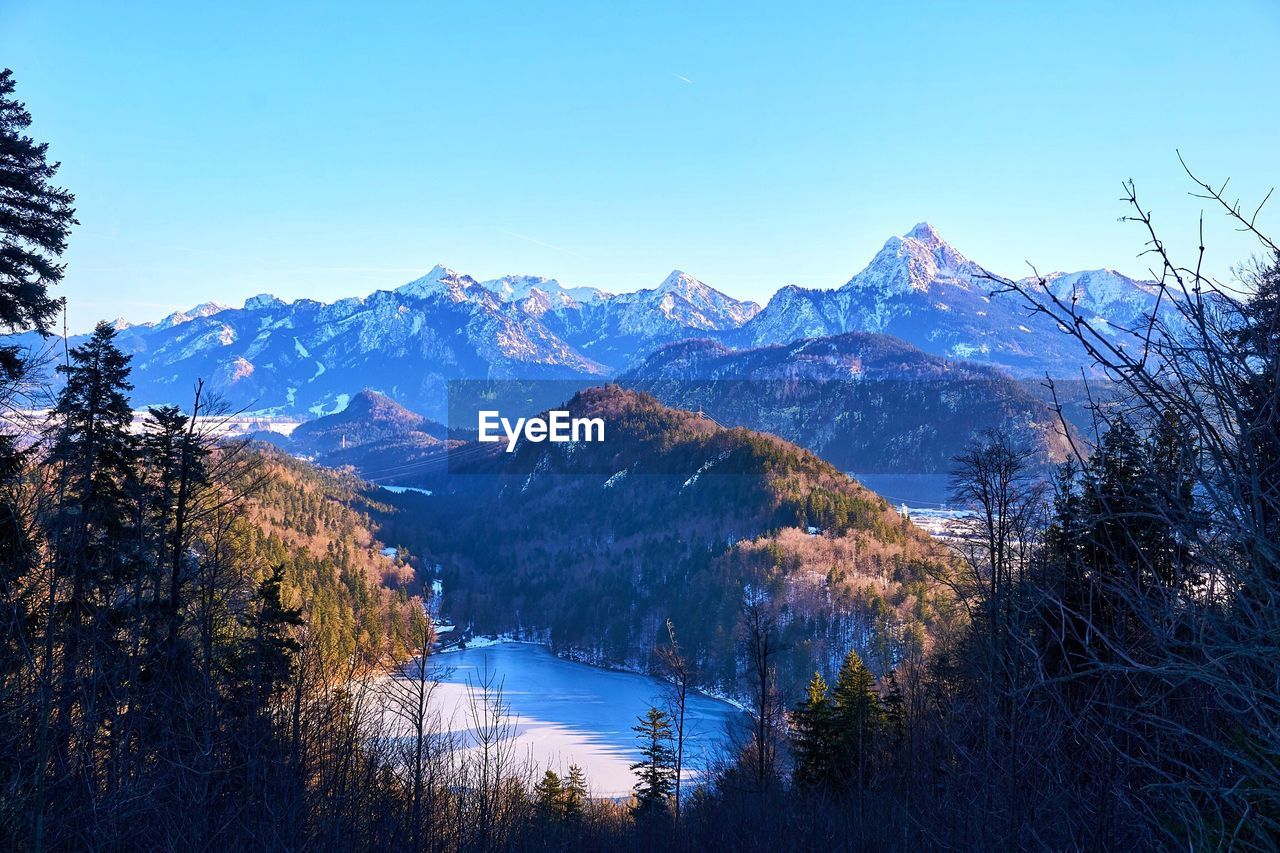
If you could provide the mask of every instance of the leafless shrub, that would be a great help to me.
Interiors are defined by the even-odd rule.
[[[1043,278],[1023,282],[994,278],[999,290],[1023,299],[1031,312],[1046,315],[1078,342],[1119,393],[1108,405],[1095,406],[1100,435],[1123,421],[1154,437],[1161,421],[1174,426],[1162,450],[1174,450],[1189,487],[1151,477],[1142,502],[1095,496],[1095,521],[1113,532],[1091,542],[1090,561],[1124,562],[1125,571],[1087,577],[1088,600],[1043,585],[1047,633],[1071,648],[1069,665],[1026,686],[1025,693],[1053,697],[1070,713],[1056,717],[1066,730],[1064,787],[1093,793],[1073,803],[1078,819],[1100,826],[1131,825],[1129,837],[1145,843],[1199,848],[1225,846],[1266,848],[1280,832],[1280,560],[1280,299],[1280,257],[1275,243],[1257,229],[1258,208],[1251,213],[1188,170],[1199,196],[1256,239],[1265,257],[1240,270],[1244,291],[1218,282],[1203,273],[1204,232],[1190,262],[1179,261],[1158,233],[1132,182],[1124,185],[1132,221],[1144,230],[1158,288],[1158,309],[1137,329],[1102,328],[1068,296],[1054,293]],[[1154,583],[1162,557],[1145,547],[1139,532],[1156,528],[1183,553],[1179,577]]]

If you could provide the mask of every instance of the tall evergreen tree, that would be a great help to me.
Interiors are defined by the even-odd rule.
[[[1243,405],[1239,418],[1239,456],[1242,467],[1236,478],[1246,493],[1243,505],[1251,508],[1253,535],[1247,545],[1249,556],[1262,570],[1258,574],[1272,590],[1280,581],[1280,506],[1280,253],[1255,267],[1249,276],[1254,291],[1243,305],[1241,326],[1236,337],[1244,362],[1238,395]],[[1271,606],[1265,589],[1253,590],[1253,597]]]
[[[1090,601],[1087,588],[1088,576],[1084,561],[1083,548],[1085,523],[1079,484],[1082,468],[1074,458],[1069,458],[1055,471],[1052,519],[1045,534],[1044,558],[1041,562],[1039,584],[1047,600],[1040,610],[1043,665],[1048,673],[1059,676],[1080,671],[1087,659],[1086,639],[1087,611]]]
[[[34,328],[44,333],[52,321],[60,303],[49,295],[48,288],[61,280],[64,266],[58,262],[75,219],[72,193],[51,184],[59,164],[47,162],[47,144],[37,143],[26,132],[32,120],[24,105],[14,97],[15,85],[10,69],[0,70],[0,334]],[[8,429],[0,432],[0,713],[11,704],[21,708],[21,700],[11,703],[6,696],[33,654],[30,633],[39,622],[51,633],[54,620],[50,613],[39,614],[40,604],[21,590],[21,580],[40,560],[40,547],[18,493],[25,455]],[[0,343],[0,415],[12,409],[26,379],[27,367],[20,347]],[[52,655],[46,652],[39,711],[47,717],[52,696]],[[42,729],[36,763],[42,770],[51,750],[46,729]],[[0,749],[10,753],[10,743],[0,740]],[[0,727],[13,728],[1,719]]]
[[[574,820],[583,818],[588,792],[588,787],[585,774],[580,766],[576,764],[571,764],[564,785],[564,799],[565,813],[568,818]]]
[[[1164,409],[1148,438],[1147,513],[1138,521],[1152,586],[1160,593],[1177,595],[1186,591],[1193,577],[1189,544],[1199,523],[1194,504],[1195,457],[1197,450],[1189,430],[1174,410]]]
[[[123,556],[123,531],[131,519],[129,487],[134,478],[137,444],[130,431],[133,415],[126,393],[133,388],[128,380],[130,359],[114,345],[115,330],[107,323],[99,323],[90,339],[70,352],[70,363],[57,369],[67,377],[54,409],[50,430],[51,445],[47,460],[57,467],[59,494],[52,539],[56,555],[65,573],[73,577],[72,597],[76,604],[83,604],[90,572],[98,572],[97,581],[105,584],[115,573]]]
[[[49,460],[56,468],[58,481],[57,505],[48,526],[54,561],[51,622],[62,626],[61,674],[58,680],[57,719],[63,772],[75,773],[100,720],[94,714],[108,714],[107,674],[119,652],[115,632],[118,589],[127,587],[139,564],[134,535],[132,503],[136,478],[136,443],[131,433],[132,411],[127,398],[129,359],[114,343],[115,329],[101,322],[90,339],[70,352],[70,364],[58,367],[67,379],[52,413]]]
[[[145,458],[149,497],[147,519],[151,544],[150,560],[154,573],[153,599],[157,605],[157,622],[163,622],[166,655],[171,659],[176,655],[182,612],[182,586],[187,573],[191,533],[190,516],[197,495],[209,482],[208,460],[211,450],[206,440],[196,432],[195,425],[200,412],[201,397],[198,391],[192,416],[184,415],[176,405],[150,409],[141,443]]]
[[[66,265],[58,263],[74,220],[73,194],[51,184],[60,164],[47,162],[47,143],[36,143],[26,132],[31,123],[31,115],[14,96],[15,84],[10,69],[0,70],[0,331],[15,331],[31,328],[45,331],[57,313],[60,302],[48,294],[48,288],[61,281]],[[4,346],[0,348],[0,371],[11,380],[23,371],[17,348]]]
[[[835,752],[832,705],[828,692],[828,685],[819,672],[815,672],[807,687],[805,699],[797,705],[791,716],[790,733],[794,765],[793,770],[793,779],[796,786],[802,788],[813,788],[833,785]]]
[[[874,678],[855,651],[851,649],[843,663],[832,691],[831,704],[831,716],[838,771],[843,778],[859,786],[868,785],[874,765],[874,750],[883,712],[874,689]]]
[[[1146,437],[1124,418],[1117,418],[1105,433],[1095,454],[1081,466],[1068,466],[1061,472],[1053,524],[1046,535],[1046,562],[1052,575],[1044,580],[1053,594],[1045,618],[1048,644],[1061,647],[1060,653],[1051,648],[1048,663],[1051,672],[1058,665],[1073,673],[1118,655],[1128,659],[1140,654],[1152,627],[1144,616],[1147,599],[1177,595],[1191,579],[1188,574],[1190,526],[1195,523],[1191,485],[1194,448],[1190,447],[1173,412],[1164,412]]]
[[[665,712],[652,706],[645,715],[638,718],[638,724],[632,727],[637,736],[643,760],[632,764],[630,769],[637,773],[638,780],[634,788],[636,803],[634,809],[637,817],[649,817],[667,813],[669,801],[674,789],[675,755],[671,743],[673,733],[670,719]]]
[[[303,625],[302,610],[285,605],[283,595],[284,566],[277,566],[258,586],[255,607],[245,615],[247,635],[234,659],[231,679],[241,700],[241,708],[251,716],[265,714],[290,677],[295,657],[301,646],[292,636],[289,628]]]
[[[533,792],[534,802],[540,816],[546,819],[561,819],[565,814],[565,790],[559,775],[549,768],[534,787]]]

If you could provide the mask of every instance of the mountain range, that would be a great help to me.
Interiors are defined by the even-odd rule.
[[[752,349],[855,332],[891,335],[941,359],[987,364],[1019,376],[1078,376],[1083,359],[1073,342],[1042,316],[1032,316],[1014,295],[1000,294],[984,269],[944,241],[934,228],[923,222],[903,236],[890,238],[868,266],[840,287],[828,290],[783,286],[764,307],[732,297],[677,269],[654,288],[616,294],[592,287],[566,287],[553,279],[519,274],[483,282],[441,266],[399,288],[323,303],[306,298],[287,303],[267,293],[250,298],[239,309],[208,302],[155,323],[133,325],[118,320],[118,343],[133,356],[134,403],[139,407],[166,402],[184,404],[199,377],[233,406],[266,413],[315,416],[341,411],[357,391],[371,387],[421,414],[442,421],[446,416],[447,382],[452,379],[604,379],[635,369],[660,346],[701,337],[735,349]],[[1047,276],[1049,286],[1116,331],[1138,324],[1157,305],[1156,287],[1105,269]],[[29,332],[19,341],[40,347],[43,341]]]

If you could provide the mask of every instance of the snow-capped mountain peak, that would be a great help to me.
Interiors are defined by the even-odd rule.
[[[606,292],[594,287],[565,287],[556,279],[539,276],[517,275],[508,275],[500,278],[480,282],[480,286],[493,293],[503,302],[517,302],[525,299],[536,292],[543,293],[554,308],[571,302],[582,303],[592,303],[608,296]]]
[[[959,269],[971,263],[965,256],[944,240],[935,228],[927,222],[920,222],[904,236],[904,240],[912,240],[924,247],[930,253],[940,269]]]
[[[231,307],[210,301],[198,305],[186,311],[174,312],[155,324],[159,328],[168,328],[200,318],[211,316],[226,310]]]
[[[860,330],[888,334],[945,357],[997,364],[1024,375],[1077,376],[1083,357],[1052,320],[1030,311],[1022,298],[1001,290],[986,270],[947,243],[933,226],[923,221],[901,236],[891,237],[870,263],[846,284],[835,291],[782,288],[763,311],[732,338],[756,346]],[[1117,335],[1139,326],[1152,311],[1161,310],[1163,319],[1178,322],[1167,301],[1160,308],[1157,285],[1134,280],[1113,270],[1099,269],[1072,273],[1052,273],[1044,281],[1058,298],[1069,301],[1104,333]]]
[[[466,291],[478,284],[471,276],[459,273],[438,263],[426,275],[398,287],[395,292],[399,295],[422,298],[444,294],[451,296],[456,302],[466,298]]]
[[[681,270],[673,270],[653,292],[659,296],[658,309],[669,318],[677,318],[694,328],[719,329],[735,327],[744,323],[760,311],[760,306],[753,302],[742,302],[726,295]]]
[[[534,290],[539,290],[545,293],[554,290],[560,290],[561,286],[557,280],[541,276],[517,275],[507,275],[500,278],[480,282],[481,286],[498,296],[503,302],[519,300],[527,296]]]
[[[1088,310],[1102,311],[1112,306],[1145,304],[1157,294],[1157,285],[1153,282],[1140,282],[1109,268],[1103,268],[1070,273],[1054,272],[1043,277],[1050,290],[1056,297],[1065,301],[1074,301]]]
[[[760,307],[753,302],[742,302],[719,291],[682,270],[674,269],[655,290],[661,298],[658,302],[659,309],[668,316],[691,309],[708,315],[704,323],[694,323],[708,329],[726,328],[726,321],[731,327],[745,323],[759,313]]]
[[[904,235],[890,238],[867,267],[852,278],[843,288],[850,290],[873,290],[889,295],[911,292],[928,292],[932,284],[940,280],[964,284],[981,275],[983,270],[946,242],[931,224],[922,221]]]
[[[246,300],[243,306],[243,310],[250,311],[258,311],[286,305],[286,302],[273,294],[267,293],[263,293],[251,297]]]
[[[914,239],[928,246],[932,247],[946,244],[936,229],[927,221],[918,222],[904,237]]]
[[[686,296],[691,292],[707,290],[708,286],[696,278],[680,270],[673,270],[656,289],[659,293],[675,292]]]

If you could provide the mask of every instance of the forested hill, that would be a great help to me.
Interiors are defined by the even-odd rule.
[[[889,335],[854,332],[736,351],[710,340],[686,341],[664,347],[619,378],[621,385],[652,393],[670,406],[702,407],[721,422],[775,433],[814,451],[845,470],[869,473],[946,473],[969,441],[985,430],[1002,429],[1018,436],[1032,451],[1038,466],[1062,461],[1071,447],[1056,413],[1038,397],[1039,385],[1015,379],[995,367],[932,355]]]
[[[363,661],[370,667],[380,666],[411,649],[413,624],[423,609],[412,597],[421,592],[413,567],[401,559],[385,556],[369,514],[385,510],[365,496],[361,481],[348,472],[320,468],[295,459],[268,445],[252,445],[257,484],[244,505],[243,533],[247,554],[257,565],[284,567],[284,602],[301,610],[308,639],[327,661]]]
[[[301,424],[291,435],[293,447],[303,452],[320,454],[331,453],[340,449],[378,442],[415,440],[424,444],[430,444],[444,439],[446,431],[444,426],[411,411],[381,393],[367,389],[356,394],[342,411]]]
[[[702,665],[701,682],[730,689],[735,679],[735,628],[745,599],[768,601],[782,619],[791,649],[782,678],[788,687],[856,647],[882,672],[908,648],[921,645],[946,602],[931,579],[939,570],[930,540],[878,497],[812,453],[776,437],[743,429],[726,429],[693,413],[667,408],[648,395],[609,386],[583,391],[566,404],[573,416],[602,417],[607,425],[606,441],[569,444],[521,443],[513,454],[484,454],[467,475],[451,476],[442,494],[387,497],[405,510],[385,518],[384,538],[426,553],[442,565],[448,615],[481,631],[546,631],[556,649],[598,662],[646,668],[658,629],[670,618]]]
[[[344,410],[299,425],[286,442],[289,450],[315,460],[321,465],[332,468],[351,466],[365,476],[380,482],[393,482],[403,472],[418,472],[431,467],[431,460],[438,460],[456,442],[447,438],[447,430],[443,425],[409,410],[383,394],[366,389],[356,394]]]
[[[277,849],[283,821],[261,803],[297,802],[331,773],[349,773],[364,757],[343,728],[357,723],[348,686],[401,660],[431,640],[409,566],[383,554],[368,514],[375,510],[351,475],[318,469],[271,448],[220,439],[218,415],[185,415],[175,407],[151,409],[137,432],[128,398],[129,360],[115,345],[113,327],[100,323],[90,341],[68,353],[65,384],[40,436],[21,451],[0,441],[0,498],[7,523],[0,538],[0,600],[7,641],[0,644],[0,749],[7,757],[0,792],[0,849]]]

